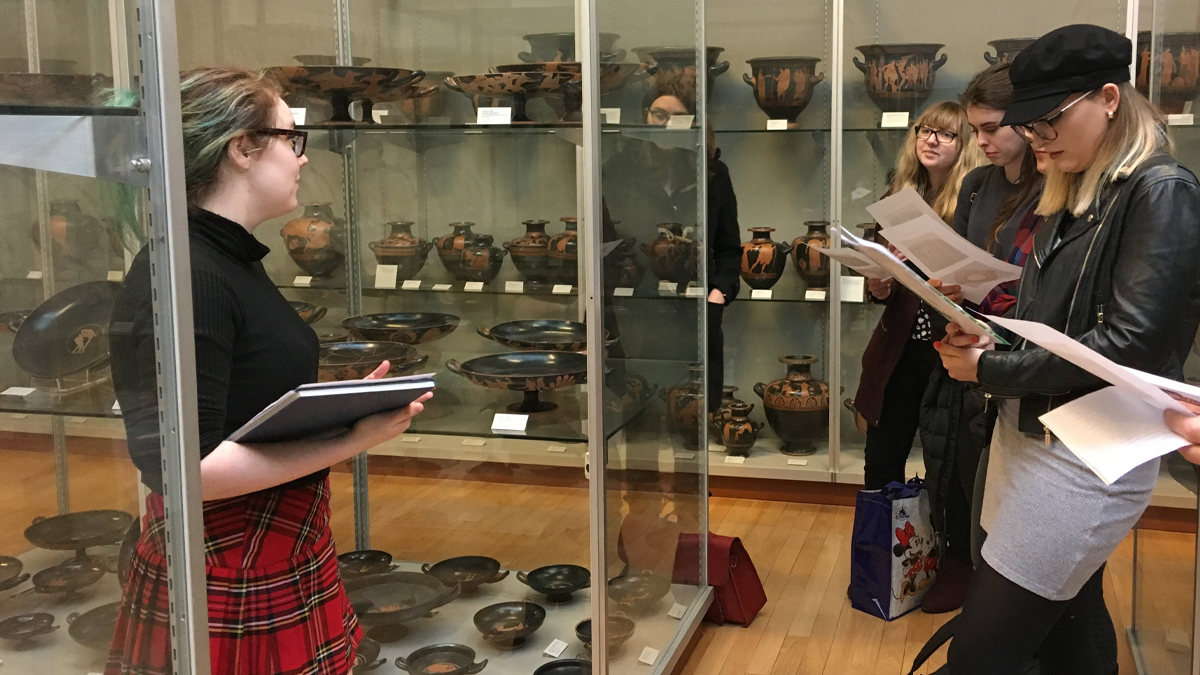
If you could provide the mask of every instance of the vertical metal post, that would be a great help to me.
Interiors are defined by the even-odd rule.
[[[141,51],[140,87],[148,139],[150,170],[150,248],[159,394],[160,438],[165,512],[173,673],[180,675],[207,675],[210,671],[202,506],[198,450],[199,444],[190,262],[185,191],[175,0],[140,0],[138,14]]]
[[[341,144],[343,187],[346,227],[346,250],[345,254],[347,307],[350,316],[362,314],[362,267],[357,192],[356,139],[352,137],[348,142]],[[354,500],[355,544],[358,549],[370,549],[369,476],[368,454],[364,452],[352,458],[352,473]],[[352,65],[351,26],[350,21],[350,0],[334,0],[336,47],[337,64],[347,66]]]
[[[832,248],[840,248],[840,238],[837,226],[842,224],[843,121],[844,99],[844,0],[827,0],[832,2],[830,67],[832,71],[831,88],[830,159],[830,219],[833,231],[831,242]],[[827,378],[831,395],[841,391],[842,372],[841,329],[842,325],[841,296],[841,266],[835,260],[830,268],[832,282],[828,296],[829,302],[828,333]],[[829,437],[830,469],[835,472],[840,471],[841,405],[829,405]]]
[[[706,28],[706,0],[695,0],[694,15],[697,73],[696,82],[697,92],[696,99],[699,140],[697,151],[697,228],[702,250],[698,272],[699,284],[703,289],[698,316],[698,361],[704,364],[703,378],[704,406],[700,409],[708,410],[709,375],[708,352],[708,292],[708,269],[711,244],[708,239],[707,215],[708,211],[708,146],[707,92],[708,70]],[[699,519],[699,533],[702,541],[707,541],[708,523],[707,505],[708,487],[708,440],[709,428],[706,415],[702,414],[698,417],[699,426],[698,481],[700,492],[698,496],[703,505]],[[700,545],[698,553],[699,575],[699,589],[704,590],[708,585],[708,545]]]
[[[1137,76],[1137,45],[1139,26],[1140,0],[1124,0],[1126,8],[1125,18],[1126,22],[1125,29],[1125,33],[1127,37],[1133,44],[1134,57],[1131,63],[1130,68],[1131,80],[1136,82]],[[1155,88],[1151,85],[1151,92]],[[1156,0],[1156,4],[1162,0]]]

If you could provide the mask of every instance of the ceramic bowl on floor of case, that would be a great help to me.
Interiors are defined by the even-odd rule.
[[[753,90],[757,106],[772,119],[785,119],[790,123],[795,122],[797,118],[809,104],[816,86],[824,80],[824,74],[816,74],[816,67],[819,57],[771,57],[751,59],[747,62],[751,67],[751,74],[744,74],[743,79]]]
[[[42,303],[28,315],[15,334],[12,347],[13,359],[21,369],[36,377],[51,379],[61,377],[103,364],[109,357],[109,323],[116,298],[121,286],[115,282],[97,281],[84,283],[63,290]]]
[[[13,648],[20,650],[35,646],[33,638],[50,633],[58,629],[54,624],[54,616],[48,613],[33,613],[9,617],[0,622],[0,639],[8,640],[16,643]]]
[[[409,654],[407,658],[397,657],[395,661],[396,667],[412,675],[473,675],[482,671],[488,663],[487,658],[475,664],[475,651],[466,645],[452,644],[437,644],[418,649]]]
[[[320,344],[325,344],[351,341],[351,336],[348,330],[336,329],[330,329],[328,330],[317,331],[317,336]]]
[[[476,593],[482,584],[496,583],[508,577],[509,571],[500,572],[500,562],[492,558],[483,556],[458,556],[431,565],[427,563],[422,566],[422,571],[439,580],[447,586],[460,585],[462,590],[460,595],[467,596]]]
[[[361,623],[370,629],[371,638],[384,643],[390,643],[402,638],[409,632],[404,624],[427,615],[433,610],[450,602],[459,596],[459,586],[447,587],[431,576],[419,572],[393,571],[348,578],[343,580],[349,600]]]
[[[454,331],[459,326],[460,318],[450,314],[423,312],[416,313],[380,313],[348,318],[341,323],[343,327],[365,340],[374,341],[396,342],[413,345],[431,342],[442,338]]]
[[[351,66],[281,66],[267,69],[267,73],[276,79],[287,93],[302,90],[328,99],[333,107],[333,114],[329,123],[355,123],[349,113],[349,104],[355,100],[368,102],[372,99],[420,81],[424,76],[424,72],[398,68],[357,67]],[[369,124],[374,121],[367,117],[362,123]]]
[[[546,610],[538,604],[528,601],[516,601],[495,604],[485,607],[474,614],[473,623],[488,641],[501,649],[508,650],[518,649],[527,642],[527,638],[540,628],[546,617]]]
[[[114,602],[96,607],[82,614],[73,613],[66,617],[69,625],[68,633],[72,639],[85,647],[96,651],[107,652],[110,647],[120,607],[120,602]]]
[[[906,43],[862,45],[855,48],[866,57],[866,63],[853,56],[853,63],[865,76],[868,96],[883,112],[908,112],[913,116],[933,91],[936,73],[947,61],[947,54],[935,59],[938,52],[945,45],[932,43]]]
[[[523,572],[516,573],[518,580],[540,594],[545,595],[547,604],[554,606],[569,604],[573,599],[571,594],[590,586],[590,570],[581,566],[566,564],[540,567],[527,573]]]
[[[510,412],[530,414],[554,410],[558,404],[539,400],[539,391],[572,387],[585,381],[587,370],[587,356],[578,353],[557,351],[519,351],[478,357],[461,363],[453,359],[446,361],[446,367],[451,371],[484,388],[524,392],[524,401],[506,406]]]
[[[576,352],[584,351],[587,347],[586,323],[551,319],[536,319],[505,322],[489,328],[480,325],[477,330],[480,335],[509,347],[522,350],[565,351]],[[607,339],[608,331],[604,331],[606,347],[617,341]]]
[[[608,583],[608,595],[610,600],[617,608],[632,612],[644,612],[652,608],[671,591],[671,580],[646,572],[645,573],[629,574],[610,579]]]
[[[363,342],[322,343],[319,351],[320,355],[318,381],[327,382],[362,379],[371,373],[386,360],[391,365],[387,374],[393,376],[406,374],[416,370],[428,361],[428,356],[419,354],[414,346],[395,342]]]
[[[20,310],[0,313],[0,333],[16,333],[29,315],[34,310]]]
[[[0,556],[0,591],[8,590],[17,586],[27,581],[31,576],[27,573],[22,573],[23,565],[22,561],[18,558],[5,556]]]
[[[82,560],[71,559],[60,564],[42,570],[33,575],[33,587],[19,595],[35,591],[40,594],[62,594],[67,597],[72,597],[74,593],[100,580],[106,572],[104,565],[99,559],[89,559]]]
[[[608,651],[611,654],[615,652],[634,634],[635,624],[631,619],[621,616],[610,616],[606,619]],[[575,630],[577,638],[590,650],[592,645],[591,619],[587,619],[576,624]]]
[[[32,73],[5,73],[0,73],[0,104],[9,105],[54,106],[83,106],[99,104],[98,98],[104,90],[109,89],[113,86],[112,79],[104,75],[88,75]]]
[[[398,565],[393,563],[391,554],[384,551],[367,549],[352,551],[338,555],[340,573],[345,577],[356,576],[394,571]]]
[[[134,520],[132,515],[122,511],[110,510],[78,511],[77,512],[45,518],[39,517],[24,531],[24,537],[36,547],[51,550],[73,550],[77,552],[76,559],[87,560],[85,549],[93,546],[114,545],[119,543]]]
[[[591,675],[591,661],[580,659],[560,659],[540,666],[534,671],[534,675]]]
[[[327,312],[327,308],[317,306],[311,303],[300,301],[288,301],[291,306],[305,323],[311,325],[315,323],[325,316]]]
[[[372,671],[386,663],[386,658],[379,658],[381,647],[378,642],[370,638],[364,637],[359,643],[352,666],[352,672],[356,675]]]

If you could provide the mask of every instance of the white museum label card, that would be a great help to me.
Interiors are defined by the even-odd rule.
[[[906,128],[909,124],[909,112],[883,112],[881,120],[881,128]]]
[[[689,286],[685,292],[685,296],[691,298],[698,298],[704,296],[703,290],[701,287],[693,286]]]
[[[517,431],[525,431],[529,416],[525,414],[517,414],[495,413],[491,427],[494,430]]]
[[[312,278],[311,276],[296,276],[294,280],[293,285],[299,287],[307,287],[311,286]]]
[[[805,301],[825,301],[827,296],[827,290],[810,290],[805,291]]]
[[[382,264],[376,267],[375,289],[395,289],[397,284],[398,266],[396,265]]]
[[[671,618],[678,619],[682,619],[687,611],[687,606],[675,602],[668,614]]]
[[[437,291],[448,291],[452,288],[451,284],[435,284],[432,286],[432,290]]]
[[[417,436],[401,435],[401,442],[414,444],[421,442],[421,436]]]
[[[751,291],[751,299],[758,300],[771,300],[773,295],[772,289],[755,289]]]
[[[607,124],[620,124],[621,114],[621,108],[601,108],[601,113],[603,117],[603,122]]]
[[[791,466],[808,466],[808,459],[788,458],[787,464]]]
[[[645,647],[639,656],[638,661],[646,665],[653,666],[657,659],[660,653],[659,651],[650,647]]]
[[[552,294],[561,295],[569,295],[571,292],[572,286],[568,284],[555,284],[552,289]]]
[[[626,287],[616,287],[613,293],[615,297],[632,297],[634,293],[634,289]]]
[[[486,441],[482,439],[463,439],[462,445],[466,446],[481,447],[486,445]]]
[[[18,419],[18,420],[27,418],[28,414],[14,413],[9,415],[13,419]]]
[[[844,302],[864,303],[865,291],[865,278],[858,276],[841,276],[841,282],[842,298]]]
[[[401,288],[404,290],[419,290],[421,286],[421,280],[407,280],[402,283]]]
[[[554,639],[544,651],[544,654],[553,658],[557,658],[561,656],[564,651],[568,647],[568,643],[558,639]]]
[[[306,108],[290,108],[296,126],[303,126],[306,122]]]
[[[107,280],[111,282],[122,282],[124,278],[124,272],[121,270],[110,270],[107,274]]]
[[[388,115],[388,111],[384,110],[372,109],[372,115],[373,121],[378,124],[382,124],[383,120],[382,118]]]
[[[1194,123],[1194,115],[1191,113],[1185,113],[1183,114],[1171,114],[1167,115],[1168,124],[1172,126],[1192,126]]]
[[[69,421],[74,424],[83,424],[88,422],[88,418],[82,417],[74,417],[69,419]]]
[[[112,407],[112,411],[117,414],[121,414],[121,410],[119,401],[114,403]]]
[[[27,396],[30,394],[34,393],[35,389],[30,387],[15,387],[10,387],[1,392],[0,395],[23,397]]]
[[[546,448],[546,452],[559,453],[564,453],[568,450],[567,446],[559,445],[551,445]]]
[[[660,293],[666,293],[675,294],[677,291],[677,282],[664,281],[660,280],[659,284],[658,289]]]
[[[691,129],[695,115],[672,115],[668,120],[666,126],[667,129]]]
[[[695,459],[697,453],[687,452],[681,452],[683,451],[674,453],[674,457],[677,459],[681,459],[688,460]]]
[[[746,459],[745,457],[739,456],[726,456],[724,462],[727,464],[744,464]]]
[[[464,291],[469,292],[482,292],[484,287],[483,282],[466,282],[464,285]]]
[[[505,284],[505,293],[524,293],[524,281],[507,281]]]
[[[768,119],[766,125],[766,129],[769,131],[786,131],[788,128],[788,120],[784,119]]]
[[[27,273],[26,279],[38,280],[42,278],[42,272],[39,270],[32,270]]]
[[[511,124],[512,107],[482,107],[478,109],[477,119],[477,123],[483,125],[507,125]]]

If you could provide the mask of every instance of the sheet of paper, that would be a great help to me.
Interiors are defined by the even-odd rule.
[[[904,223],[891,226],[886,232],[887,241],[907,257],[929,278],[960,286],[966,299],[978,305],[997,284],[1021,278],[1021,267],[997,259],[989,253],[975,246],[935,217],[923,214]]]
[[[1113,385],[1137,395],[1144,401],[1156,407],[1159,411],[1170,409],[1187,414],[1191,414],[1183,405],[1157,387],[1075,340],[1048,326],[1035,322],[996,317],[991,319],[997,324],[1053,353]]]
[[[1074,454],[1107,484],[1111,484],[1129,471],[1153,459],[1188,445],[1186,441],[1169,430],[1164,421],[1161,409],[1147,402],[1132,392],[1116,387],[1108,387],[1056,408],[1039,418],[1063,443]]]
[[[850,248],[831,249],[822,247],[817,249],[820,253],[849,267],[869,278],[882,280],[893,276],[873,262],[866,256]]]
[[[986,337],[1000,344],[1009,344],[1003,338],[990,329],[987,324],[977,319],[930,285],[884,247],[858,238],[843,227],[839,226],[839,231],[843,244],[864,255],[895,278],[900,283],[916,294],[929,306],[951,322],[956,324],[969,334]]]
[[[909,187],[866,207],[867,212],[880,224],[882,229],[904,224],[923,215],[942,222],[936,213],[913,188]]]
[[[1149,374],[1141,371],[1125,367],[1126,372],[1160,389],[1176,400],[1200,408],[1200,388],[1190,385]]]

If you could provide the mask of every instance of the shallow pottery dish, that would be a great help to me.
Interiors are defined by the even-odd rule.
[[[534,671],[534,675],[590,675],[591,671],[591,661],[580,659],[560,659],[540,666]]]
[[[336,56],[330,55],[296,55],[292,58],[304,66],[312,67],[327,66],[337,66],[337,60]],[[371,62],[371,58],[356,56],[351,58],[353,67],[361,67],[366,65]]]
[[[585,350],[587,346],[586,324],[578,322],[548,319],[507,321],[490,328],[481,326],[476,329],[481,336],[515,349],[526,350],[561,351],[579,352]],[[612,344],[615,340],[608,340],[605,330],[606,346]]]
[[[639,612],[647,610],[655,605],[671,591],[671,583],[669,579],[648,573],[625,575],[611,579],[608,584],[608,595],[610,599],[617,607],[632,611]]]
[[[100,580],[106,572],[104,565],[97,559],[88,558],[81,560],[72,559],[55,566],[44,569],[33,575],[33,590],[41,594],[63,594],[67,596]]]
[[[361,379],[373,372],[384,360],[389,361],[390,367],[387,375],[397,375],[406,374],[417,369],[428,361],[428,355],[420,355],[412,345],[393,342],[353,341],[347,342],[321,344],[320,349],[318,381],[326,382]]]
[[[527,638],[540,628],[546,617],[546,610],[539,605],[528,601],[518,601],[494,604],[479,610],[473,617],[474,624],[487,640],[502,649],[509,650],[519,648],[527,642]]]
[[[0,622],[0,639],[16,642],[15,649],[22,649],[34,646],[33,638],[52,632],[58,629],[54,624],[54,616],[47,613],[33,613],[9,617]]]
[[[37,74],[0,72],[0,104],[12,105],[63,106],[76,106],[95,105],[99,103],[98,99],[103,91],[113,86],[112,78],[104,75],[83,75],[36,73]]]
[[[41,378],[58,378],[102,364],[109,357],[109,322],[120,285],[106,280],[80,284],[59,292],[34,309],[21,324],[13,338],[12,353],[17,365],[30,374]]]
[[[580,566],[567,564],[546,566],[527,572],[517,572],[517,579],[535,591],[546,596],[547,603],[554,606],[565,605],[572,601],[572,593],[590,586],[590,570]]]
[[[31,576],[27,573],[22,573],[23,565],[22,561],[18,558],[5,556],[0,556],[0,591],[11,589],[27,581]]]
[[[607,640],[609,653],[613,653],[633,635],[635,628],[635,624],[631,619],[621,616],[609,616],[606,621],[607,629]],[[590,650],[592,643],[591,619],[586,619],[575,625],[576,636]]]
[[[327,312],[327,308],[317,306],[311,303],[299,301],[288,301],[291,306],[305,323],[311,325],[315,323],[325,316]]]
[[[93,650],[106,652],[110,647],[120,606],[119,601],[94,608],[82,614],[73,613],[66,617],[69,625],[68,632],[70,637],[83,646]]]
[[[134,519],[132,515],[122,511],[110,510],[78,511],[77,512],[45,518],[38,517],[24,532],[25,538],[37,547],[52,550],[77,550],[77,558],[86,559],[85,549],[89,547],[118,544],[123,538]]]
[[[386,663],[386,658],[378,658],[381,648],[379,643],[373,639],[364,637],[359,644],[352,668],[353,673],[358,674],[372,671]]]
[[[363,101],[366,106],[374,99],[391,94],[398,90],[421,80],[424,76],[424,72],[395,68],[328,66],[283,66],[268,69],[268,73],[278,81],[286,92],[303,91],[328,99],[334,108],[329,123],[354,123],[349,113],[349,104],[354,100]],[[368,112],[364,117],[364,123],[372,123]]]
[[[545,412],[557,408],[557,404],[539,400],[537,392],[574,386],[585,381],[587,369],[587,356],[577,353],[557,351],[520,351],[482,356],[460,363],[452,358],[445,364],[449,370],[468,379],[479,386],[494,389],[524,392],[525,398],[523,402],[508,405],[508,411],[518,413],[532,413]]]
[[[408,633],[403,624],[427,615],[435,608],[443,606],[459,596],[459,586],[447,587],[434,578],[419,572],[393,571],[347,578],[344,582],[350,602],[361,623],[372,629],[370,637],[381,642],[394,642]]]
[[[509,571],[500,572],[500,562],[492,558],[483,556],[460,556],[438,562],[432,565],[426,563],[422,567],[422,571],[439,580],[447,586],[460,585],[464,596],[476,593],[482,584],[496,583],[508,577]]]
[[[339,569],[343,577],[389,572],[395,570],[397,565],[393,564],[391,554],[380,550],[356,550],[338,555]]]
[[[341,323],[343,327],[365,340],[396,342],[404,344],[420,344],[435,341],[453,332],[459,326],[460,318],[451,314],[420,312],[418,313],[380,313],[348,318]]]
[[[418,649],[409,654],[407,658],[398,656],[395,661],[396,667],[412,675],[473,675],[483,670],[488,663],[487,658],[475,664],[475,651],[466,646],[458,644],[437,644]]]

